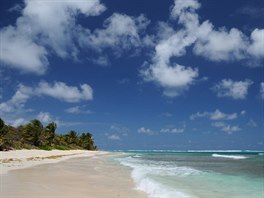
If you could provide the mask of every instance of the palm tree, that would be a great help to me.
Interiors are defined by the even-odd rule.
[[[80,137],[81,143],[81,145],[80,146],[85,149],[90,150],[95,150],[96,148],[94,144],[93,137],[92,139],[92,134],[88,132],[86,133],[82,133]]]
[[[35,119],[24,126],[24,135],[23,133],[24,138],[27,143],[32,144],[35,146],[39,146],[41,144],[40,140],[40,136],[43,131],[43,126],[41,122],[39,120]]]
[[[5,123],[0,117],[0,131],[4,128],[5,124]]]
[[[54,122],[49,123],[46,127],[46,130],[45,131],[47,132],[47,136],[46,138],[48,142],[49,145],[51,145],[55,137],[55,132],[57,128],[57,124]]]
[[[70,132],[66,135],[67,137],[67,142],[71,144],[76,143],[77,137],[77,132],[73,130],[69,131]]]

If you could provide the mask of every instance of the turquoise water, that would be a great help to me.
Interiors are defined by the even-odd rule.
[[[224,151],[220,152],[209,151],[205,152],[186,152],[164,151],[130,151],[127,156],[116,159],[123,165],[132,168],[132,176],[138,189],[146,192],[149,198],[235,198],[264,198],[264,157],[263,152],[251,152],[233,151],[228,152]]]

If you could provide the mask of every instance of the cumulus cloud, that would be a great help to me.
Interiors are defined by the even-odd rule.
[[[199,27],[198,31],[197,40],[194,46],[193,50],[196,55],[199,55],[213,61],[218,61],[239,60],[245,58],[244,52],[246,49],[248,44],[246,41],[245,37],[241,31],[233,27],[229,32],[224,28],[217,30],[213,30],[213,26],[210,22],[206,21]]]
[[[103,52],[108,49],[112,49],[112,53],[116,58],[125,52],[132,52],[135,54],[142,46],[144,38],[143,34],[146,27],[150,22],[144,15],[133,17],[123,14],[115,13],[104,21],[102,28],[98,28],[92,31],[89,28],[78,23],[78,16],[81,15],[86,17],[99,15],[107,9],[99,0],[79,1],[66,0],[64,1],[38,1],[24,0],[24,7],[21,12],[22,14],[16,21],[16,25],[4,27],[0,30],[1,36],[1,55],[0,60],[4,65],[18,69],[24,72],[29,72],[37,74],[44,74],[48,68],[49,64],[48,56],[55,55],[63,59],[71,59],[78,60],[80,51],[88,53],[87,59],[99,65],[105,65],[109,64],[109,56]]]
[[[201,23],[199,21],[199,17],[196,11],[201,6],[199,2],[195,0],[175,0],[171,12],[171,16],[172,22],[176,22],[183,27],[175,29],[167,23],[158,23],[163,32],[158,34],[158,41],[156,42],[155,49],[152,60],[150,62],[146,62],[141,70],[141,75],[146,82],[153,82],[164,89],[164,95],[171,97],[177,96],[194,84],[199,74],[197,68],[189,67],[177,64],[172,58],[180,57],[186,54],[186,49],[192,46],[195,54],[203,56],[213,61],[239,60],[245,58],[245,51],[249,43],[245,35],[239,30],[235,28],[228,30],[224,28],[214,28],[213,24],[208,20]],[[228,43],[224,42],[227,40],[229,41]]]
[[[213,126],[217,128],[221,128],[219,129],[229,134],[232,134],[234,132],[240,131],[241,129],[239,126],[235,125],[234,126],[227,124],[223,122],[214,122],[216,123],[212,123],[212,127]]]
[[[234,99],[245,99],[248,93],[249,86],[250,87],[253,83],[252,81],[247,79],[243,81],[234,81],[230,79],[223,79],[214,86],[213,89],[216,93],[218,97],[230,97]]]
[[[144,80],[148,82],[153,82],[164,89],[164,95],[171,97],[177,96],[181,94],[196,82],[199,73],[197,68],[183,66],[176,63],[177,57],[185,56],[187,48],[192,48],[194,54],[204,57],[209,60],[214,61],[233,61],[245,59],[245,60],[258,59],[263,58],[264,49],[263,48],[263,29],[254,29],[250,37],[246,36],[243,32],[236,28],[227,29],[226,27],[216,27],[208,20],[200,22],[197,11],[202,5],[196,0],[175,0],[170,15],[171,21],[167,23],[163,22],[159,22],[159,30],[154,44],[155,48],[151,60],[145,63],[140,73]],[[240,93],[235,93],[231,96],[237,99],[245,97],[240,89]]]
[[[79,29],[79,42],[82,47],[86,48],[90,48],[100,53],[105,49],[109,48],[113,48],[113,52],[115,56],[120,56],[124,51],[128,51],[132,49],[140,48],[141,43],[141,39],[140,34],[146,27],[149,23],[149,21],[143,14],[137,17],[133,17],[123,14],[115,13],[107,19],[105,21],[102,29],[97,29],[92,32],[86,29]],[[107,63],[104,60],[103,63]]]
[[[52,84],[43,81],[39,83],[36,87],[31,87],[20,84],[19,83],[18,88],[14,95],[8,101],[0,103],[0,113],[10,113],[20,111],[23,109],[25,111],[24,107],[26,103],[29,99],[33,97],[46,96],[52,97],[59,100],[66,102],[74,103],[75,102],[79,102],[85,100],[92,100],[93,98],[93,91],[91,87],[87,84],[84,84],[80,85],[80,90],[78,87],[70,86],[69,86],[62,82],[56,82]]]
[[[97,58],[88,55],[87,59],[97,64],[104,65],[109,63],[108,55],[103,54],[104,49],[114,49],[112,51],[116,57],[120,56],[124,51],[135,51],[142,47],[141,35],[150,21],[145,16],[141,15],[137,17],[133,17],[123,14],[115,13],[103,22],[103,28],[99,28],[92,31],[78,23],[77,19],[80,14],[86,17],[99,15],[107,9],[99,0],[79,1],[73,1],[69,0],[63,1],[37,1],[25,0],[25,8],[21,11],[22,15],[17,20],[15,25],[5,27],[0,30],[1,36],[1,54],[0,61],[6,65],[20,70],[24,72],[30,72],[38,74],[44,74],[49,66],[48,56],[55,55],[64,59],[68,58],[77,59],[80,51],[88,51],[89,54],[99,53]]]
[[[194,36],[188,33],[188,31],[184,29],[180,30],[175,30],[167,24],[163,23],[158,24],[162,30],[162,33],[159,33],[159,39],[156,45],[152,60],[150,62],[146,62],[144,66],[141,70],[141,75],[145,81],[149,82],[153,82],[164,89],[163,95],[170,97],[174,97],[180,95],[184,91],[188,89],[195,81],[198,76],[198,69],[178,64],[174,61],[172,61],[172,57],[179,57],[184,55],[188,46],[192,45],[195,40]],[[176,10],[174,17],[178,16],[179,18],[184,17],[180,8],[180,12]],[[185,3],[181,2],[184,8]]]
[[[165,63],[153,63],[155,64],[149,66],[149,68],[142,70],[141,73],[145,81],[151,82],[151,81],[164,88],[164,90],[163,94],[166,96],[170,97],[174,97],[179,95],[184,91],[188,89],[190,85],[194,84],[196,77],[198,77],[198,69],[193,69],[190,67],[186,67],[182,65],[177,64],[173,66],[170,66]]]
[[[1,52],[0,61],[4,64],[14,68],[19,69],[25,72],[32,72],[37,74],[41,74],[45,73],[48,65],[47,52],[45,48],[37,44],[30,38],[22,34],[18,33],[18,31],[15,27],[9,26],[0,30],[1,38]]]
[[[247,39],[241,31],[235,28],[231,28],[231,30],[227,30],[227,29],[223,27],[219,28],[215,28],[213,24],[208,20],[200,23],[199,16],[195,11],[201,7],[201,4],[195,0],[189,0],[185,1],[181,0],[175,0],[173,8],[171,12],[171,17],[184,27],[183,28],[188,36],[192,37],[193,51],[196,55],[202,56],[208,59],[213,61],[234,60],[238,60],[244,58],[244,52],[248,43],[247,44]],[[227,39],[229,42],[225,42]]]
[[[149,135],[153,135],[156,133],[150,129],[143,127],[139,128],[137,131],[139,132],[137,133]]]
[[[44,74],[49,63],[47,58],[49,49],[55,54],[61,58],[65,58],[68,56],[72,57],[76,56],[77,50],[73,40],[76,27],[76,18],[78,14],[82,14],[86,16],[95,16],[101,14],[105,9],[104,5],[100,4],[100,0],[78,1],[73,1],[69,0],[61,1],[37,1],[25,0],[25,6],[22,11],[22,15],[17,20],[15,26],[7,26],[0,30],[1,38],[1,54],[0,61],[6,65],[27,72],[31,72],[39,74]]]
[[[264,58],[264,29],[259,29],[257,28],[252,32],[250,37],[251,41],[251,45],[246,49],[248,49],[248,53],[258,58]]]
[[[188,16],[191,18],[192,18],[192,15],[195,15],[195,10],[199,9],[201,5],[198,1],[194,0],[175,0],[174,3],[174,5],[171,11],[171,15],[174,19],[178,19],[179,17],[179,21],[185,23],[188,21],[186,20]]]
[[[238,118],[238,114],[237,113],[233,113],[229,114],[221,112],[219,109],[217,109],[213,112],[198,112],[194,114],[193,113],[190,117],[191,120],[194,120],[198,118],[206,117],[212,120],[233,120]],[[243,115],[242,113],[241,115]]]
[[[79,102],[82,100],[92,100],[93,98],[93,90],[88,84],[84,84],[80,85],[80,90],[78,87],[70,86],[69,86],[62,82],[55,82],[54,84],[50,84],[46,82],[40,82],[38,85],[38,87],[36,89],[37,94],[40,95],[44,95],[52,97],[58,99],[62,101],[71,102]]]
[[[19,110],[23,109],[26,102],[31,98],[34,93],[31,87],[28,87],[21,84],[19,84],[18,87],[17,91],[15,93],[11,98],[11,99],[5,102],[0,103],[0,113],[11,113],[16,111]]]
[[[232,28],[229,30],[224,27],[216,27],[208,20],[201,22],[199,20],[199,16],[195,11],[200,8],[201,4],[196,0],[175,0],[173,8],[171,12],[171,17],[180,24],[183,25],[183,29],[187,32],[188,35],[193,37],[193,51],[196,55],[204,57],[212,61],[229,61],[245,59],[254,58],[264,58],[263,51],[263,33],[264,29],[254,29],[249,37],[247,36],[237,28]]]

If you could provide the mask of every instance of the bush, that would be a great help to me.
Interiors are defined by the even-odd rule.
[[[58,145],[57,145],[53,147],[55,148],[53,149],[62,150],[69,150],[66,146]]]
[[[39,146],[39,149],[44,150],[50,150],[54,149],[50,146],[46,145],[41,145],[43,146]]]

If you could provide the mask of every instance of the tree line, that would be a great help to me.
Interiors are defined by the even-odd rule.
[[[8,125],[6,125],[4,121],[0,118],[0,150],[23,149],[42,149],[46,150],[57,149],[62,150],[77,149],[96,150],[97,148],[94,142],[92,134],[88,132],[83,133],[79,134],[76,131],[72,130],[65,134],[56,134],[57,125],[54,121],[44,126],[39,120],[35,119],[24,125],[19,126],[15,127]]]

